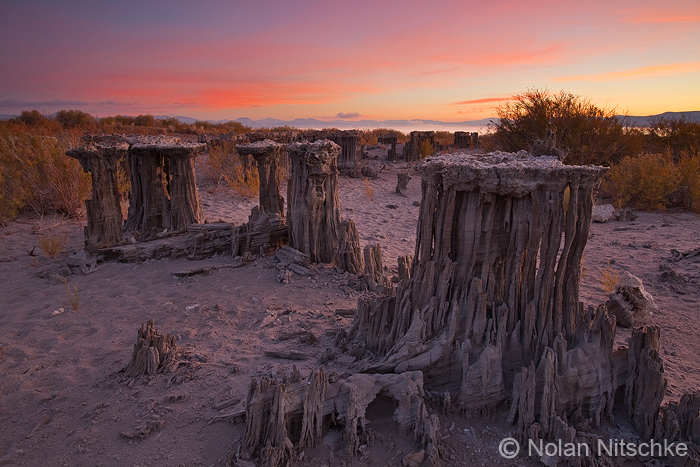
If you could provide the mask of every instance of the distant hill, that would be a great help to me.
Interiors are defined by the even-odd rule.
[[[405,132],[416,130],[474,131],[485,129],[494,118],[456,122],[447,122],[432,120],[415,119],[411,120],[343,120],[339,119],[328,121],[309,118],[301,118],[290,120],[284,120],[269,118],[254,120],[245,117],[232,120],[206,120],[210,123],[224,123],[235,121],[254,129],[287,126],[302,129],[312,129],[337,128],[342,130],[355,129],[369,129],[382,128],[393,129]],[[690,122],[700,122],[700,111],[688,111],[686,112],[666,112],[661,114],[646,116],[626,116],[631,124],[637,126],[647,126],[652,120],[660,118],[675,119],[683,117]],[[160,119],[175,118],[181,122],[191,124],[199,120],[188,116],[158,115],[153,118]],[[0,114],[0,121],[15,117],[18,115]]]
[[[288,126],[303,129],[312,129],[337,128],[342,130],[353,129],[366,129],[383,128],[400,130],[410,128],[417,130],[443,130],[456,131],[463,130],[467,131],[476,127],[486,127],[492,119],[487,119],[457,122],[446,122],[431,120],[413,119],[415,120],[385,120],[381,121],[373,120],[342,120],[338,119],[329,121],[308,118],[304,119],[283,120],[268,118],[260,120],[252,120],[248,118],[238,118],[235,121],[252,128],[264,128]]]
[[[648,126],[652,120],[661,118],[670,119],[678,119],[684,117],[687,121],[694,122],[700,122],[700,111],[690,111],[686,112],[665,112],[661,114],[646,116],[629,116],[627,117],[632,125],[641,127]],[[624,116],[617,116],[622,118]]]

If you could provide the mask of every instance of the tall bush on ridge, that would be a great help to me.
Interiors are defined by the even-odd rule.
[[[133,122],[135,126],[148,127],[154,127],[156,124],[155,118],[151,115],[149,114],[145,114],[147,115],[139,115],[135,117]]]
[[[684,114],[676,118],[661,117],[653,119],[650,123],[649,130],[646,138],[647,150],[650,152],[662,152],[669,150],[675,160],[679,160],[682,154],[691,155],[700,155],[700,122],[693,122],[688,120]]]
[[[16,118],[21,122],[29,126],[35,126],[44,124],[49,120],[37,110],[33,110],[29,111],[26,110],[21,112],[20,116]]]
[[[98,120],[87,113],[79,110],[61,110],[56,113],[55,118],[61,125],[64,128],[79,128],[88,131],[97,129]]]
[[[535,140],[543,139],[548,128],[556,132],[558,146],[569,150],[566,164],[608,164],[617,161],[639,149],[639,137],[635,132],[626,130],[626,121],[615,116],[615,110],[601,108],[592,103],[590,99],[564,91],[554,94],[546,90],[531,89],[510,99],[496,109],[498,119],[489,126],[493,131],[493,143],[502,150],[511,151],[527,150],[531,149]]]

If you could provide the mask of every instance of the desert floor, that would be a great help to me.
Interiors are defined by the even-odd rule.
[[[354,308],[362,293],[354,289],[352,278],[328,265],[315,265],[313,277],[294,276],[288,285],[276,282],[274,255],[257,259],[244,267],[219,269],[210,274],[180,279],[173,274],[206,265],[231,265],[232,257],[222,256],[202,261],[174,260],[98,264],[94,272],[67,277],[72,291],[77,285],[79,305],[76,311],[69,304],[68,286],[56,276],[71,256],[83,250],[83,223],[51,216],[22,215],[0,230],[0,465],[56,466],[223,465],[241,441],[245,424],[224,417],[241,409],[252,377],[290,372],[295,362],[306,377],[326,348],[333,347],[335,331],[351,326],[352,318],[335,312]],[[690,213],[640,213],[637,221],[593,224],[585,256],[581,301],[596,306],[608,297],[601,284],[602,270],[628,271],[641,278],[660,310],[639,324],[658,324],[661,328],[662,355],[669,384],[667,399],[673,400],[700,387],[700,286],[700,255],[672,262],[672,248],[684,253],[700,247],[700,216]],[[368,181],[375,195],[370,199],[362,179],[339,178],[343,217],[355,220],[363,244],[381,242],[387,274],[396,274],[397,256],[413,253],[421,192],[419,173],[414,172],[406,199],[394,193],[398,171],[407,169],[405,163],[385,162],[386,150],[377,150],[383,159],[369,161],[375,168],[385,165],[378,179]],[[528,458],[505,460],[497,454],[498,443],[512,428],[504,424],[504,413],[471,419],[441,413],[444,465],[538,465]],[[364,457],[345,458],[338,432],[329,432],[322,445],[307,453],[299,465],[401,465],[402,457],[415,450],[412,439],[394,429],[390,412],[378,402],[367,415],[378,436]],[[130,360],[138,328],[151,317],[161,332],[175,335],[190,357],[175,373],[130,379],[119,373]],[[255,202],[200,177],[199,186],[204,212],[209,221],[245,222]],[[39,251],[40,235],[68,235],[68,244],[58,257],[50,260]],[[296,350],[307,355],[304,361],[293,362],[264,356],[264,350]],[[340,373],[360,367],[351,356],[342,355],[325,368]],[[309,330],[319,342],[298,338],[280,341],[283,332]],[[630,330],[618,329],[617,343],[624,346]],[[623,416],[619,417],[617,430],[629,430]],[[677,275],[663,274],[659,266],[670,267]]]

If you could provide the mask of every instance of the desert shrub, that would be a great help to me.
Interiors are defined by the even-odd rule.
[[[429,139],[423,139],[419,144],[419,153],[420,159],[423,159],[433,154],[434,150],[433,145]]]
[[[55,120],[60,123],[63,128],[80,128],[87,131],[96,130],[98,121],[89,114],[79,110],[59,110],[55,116]]]
[[[66,283],[66,289],[68,297],[68,303],[71,307],[74,312],[78,311],[80,307],[80,295],[77,283],[73,285],[72,289],[67,281]]]
[[[696,156],[700,155],[700,122],[689,121],[684,115],[676,118],[668,118],[662,117],[652,120],[645,136],[647,152],[662,152],[669,151],[676,162],[682,155],[689,156]]]
[[[128,162],[128,158],[124,158],[119,160],[117,167],[117,185],[120,197],[120,201],[124,202],[128,200],[131,188],[130,171]]]
[[[691,155],[684,154],[680,159],[677,165],[678,168],[681,199],[685,207],[696,212],[700,212],[700,155]]]
[[[363,178],[363,183],[365,187],[365,193],[371,202],[373,199],[375,195],[375,190],[371,185],[368,179],[367,178]]]
[[[434,142],[442,146],[449,146],[454,144],[454,133],[447,131],[436,131],[434,135]]]
[[[16,119],[19,121],[29,126],[35,126],[42,125],[46,123],[48,119],[37,110],[27,111],[26,110],[21,112],[21,115]]]
[[[644,154],[636,158],[626,157],[618,164],[614,165],[609,172],[605,186],[606,191],[619,200],[619,205],[631,205],[643,209],[662,209],[669,205],[669,196],[678,189],[680,182],[678,167],[674,164],[669,154]]]
[[[366,145],[377,145],[379,136],[385,134],[397,134],[397,143],[406,142],[411,138],[399,131],[385,128],[377,128],[375,129],[366,129],[362,131],[361,136],[361,144]]]
[[[0,221],[15,216],[20,210],[31,209],[43,214],[52,210],[71,216],[78,216],[91,189],[90,175],[83,172],[78,161],[65,155],[66,150],[78,143],[75,134],[67,132],[57,137],[41,131],[31,131],[19,126],[4,126],[0,132],[0,189]]]
[[[237,163],[231,176],[224,176],[229,186],[233,188],[243,196],[250,198],[257,197],[259,194],[260,186],[259,175],[256,167],[247,164],[240,162],[242,163]]]
[[[246,197],[254,197],[258,195],[260,186],[259,177],[256,164],[251,158],[244,158],[238,154],[232,142],[222,142],[210,145],[208,158],[202,168],[206,176],[218,185],[225,183]]]
[[[615,270],[610,267],[610,260],[608,260],[608,263],[605,269],[599,268],[601,275],[601,285],[604,291],[609,294],[613,292],[615,287],[619,281],[619,271]]]
[[[639,148],[639,133],[627,129],[626,121],[615,116],[615,110],[598,107],[587,98],[563,91],[553,94],[546,90],[531,89],[507,101],[496,109],[497,119],[489,127],[494,130],[493,143],[501,150],[514,152],[531,149],[535,140],[543,139],[548,128],[556,132],[557,146],[570,150],[565,163],[574,164],[606,164],[620,160],[625,156],[635,154],[635,150]]]
[[[144,115],[138,115],[138,116],[134,118],[133,122],[135,126],[146,127],[154,127],[155,125],[155,119],[152,115],[148,114]]]
[[[212,180],[215,184],[219,185],[225,182],[227,177],[232,177],[234,173],[239,157],[232,142],[221,142],[209,145],[208,158],[202,168],[205,175]]]
[[[39,236],[39,246],[41,251],[48,257],[52,259],[56,257],[64,248],[68,241],[68,236],[51,232],[47,234]]]

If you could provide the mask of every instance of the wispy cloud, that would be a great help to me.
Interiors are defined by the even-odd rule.
[[[12,99],[6,99],[1,101],[0,102],[0,107],[49,107],[82,106],[90,105],[88,102],[56,99],[48,101],[24,101]]]
[[[616,81],[657,76],[664,76],[675,75],[692,72],[700,71],[700,62],[691,62],[689,63],[679,63],[675,64],[651,66],[600,74],[582,75],[554,78],[553,82],[565,82],[586,81],[591,82],[612,81]]]
[[[479,99],[469,100],[451,103],[448,105],[472,105],[479,104],[492,103],[499,102],[507,100],[512,99],[511,95],[506,97],[492,97]]]
[[[343,120],[350,119],[358,118],[362,116],[360,113],[355,112],[351,112],[347,113],[340,112],[336,114],[336,118],[343,119]]]
[[[110,100],[109,101],[105,101],[97,103],[98,106],[130,106],[139,105],[138,103],[126,102],[117,102]]]

